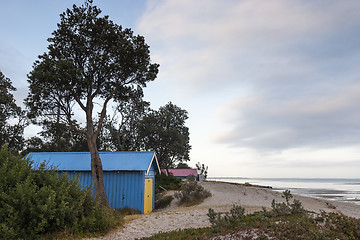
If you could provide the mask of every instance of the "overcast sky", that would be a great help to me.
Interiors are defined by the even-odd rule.
[[[132,28],[136,34],[143,35],[150,46],[152,60],[160,64],[160,72],[157,79],[146,87],[145,96],[155,109],[171,101],[189,112],[188,124],[192,148],[190,165],[200,162],[209,165],[209,176],[273,177],[360,177],[360,0],[226,0],[222,1],[216,0],[155,0],[143,1],[121,0],[94,0],[95,4],[117,24]],[[83,1],[55,0],[51,1],[39,0],[0,0],[1,5],[0,24],[0,70],[11,79],[18,90],[15,94],[20,104],[27,94],[27,77],[37,56],[45,52],[48,45],[47,39],[56,28],[60,14],[74,3],[82,5]],[[27,129],[27,136],[34,134],[35,130]]]

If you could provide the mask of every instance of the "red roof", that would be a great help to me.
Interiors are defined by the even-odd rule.
[[[197,170],[195,169],[168,169],[169,172],[173,174],[173,176],[178,177],[186,177],[190,175],[198,176],[197,175]],[[161,171],[165,173],[166,174],[167,174],[166,169],[162,169]]]

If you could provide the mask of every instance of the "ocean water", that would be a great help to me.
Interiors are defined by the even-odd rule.
[[[356,179],[336,178],[333,179],[329,178],[243,178],[221,177],[214,177],[212,178],[208,178],[208,180],[217,181],[231,182],[238,183],[249,183],[255,185],[267,186],[271,186],[275,191],[283,192],[285,190],[290,190],[292,194],[307,196],[333,201],[350,202],[354,204],[360,205],[360,179]]]

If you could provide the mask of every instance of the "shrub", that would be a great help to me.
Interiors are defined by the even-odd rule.
[[[274,216],[284,216],[288,215],[301,213],[304,212],[304,209],[301,202],[300,201],[295,199],[292,204],[291,202],[290,204],[290,199],[293,197],[289,190],[285,190],[283,193],[282,198],[286,199],[285,200],[285,202],[281,203],[276,203],[274,199],[273,198],[272,205],[272,214],[274,214]]]
[[[170,172],[169,175],[163,174],[157,174],[155,177],[155,191],[156,193],[160,193],[166,190],[180,190],[181,188],[181,184],[182,180],[173,176]]]
[[[319,214],[302,210],[301,214],[293,214],[282,216],[276,216],[270,211],[266,211],[265,207],[262,211],[244,215],[244,209],[239,206],[234,206],[229,212],[219,213],[210,208],[208,214],[209,220],[212,226],[207,228],[178,230],[173,232],[159,233],[151,237],[141,239],[152,239],[157,240],[164,239],[191,239],[195,240],[204,239],[300,239],[304,240],[323,239],[344,239],[353,240],[360,239],[360,219],[345,216],[341,214],[333,213],[327,213],[323,212]],[[287,191],[284,195],[285,201],[285,206],[291,206],[290,200],[292,196]],[[298,206],[288,208],[298,210]],[[297,201],[295,205],[301,205],[301,202]]]
[[[268,212],[264,206],[261,211],[245,216],[245,210],[242,206],[235,205],[231,208],[229,212],[221,213],[216,212],[210,208],[207,215],[214,231],[218,232],[225,229],[232,229],[244,225],[249,225],[249,223],[258,222],[263,222],[267,219],[282,216],[288,216],[304,212],[301,201],[295,200],[291,204],[289,200],[293,197],[289,190],[284,191],[282,196],[286,201],[282,203],[276,203],[274,199],[272,202],[272,210]]]
[[[233,228],[240,225],[243,222],[244,218],[245,209],[243,207],[236,205],[234,205],[230,210],[229,212],[225,212],[224,214],[218,213],[216,213],[211,207],[208,211],[207,215],[212,226],[212,227],[216,232],[221,230],[222,229],[226,229]]]
[[[160,197],[159,195],[155,201],[154,206],[155,204],[155,209],[160,209],[165,208],[170,205],[172,201],[174,198],[174,197],[170,195],[166,196],[160,195]]]
[[[11,154],[5,145],[0,151],[0,239],[5,239],[24,238],[28,239],[35,238],[39,235],[46,233],[53,232],[65,231],[69,233],[92,232],[102,231],[109,228],[118,223],[119,219],[116,218],[111,209],[101,207],[100,203],[96,200],[90,188],[82,189],[77,179],[69,179],[66,174],[60,175],[52,169],[47,169],[45,164],[41,164],[36,171],[33,168],[33,163],[28,159],[22,159]]]
[[[205,199],[211,196],[211,193],[196,182],[195,177],[191,175],[187,179],[187,181],[183,182],[181,186],[181,191],[174,194],[175,197],[180,200],[180,204],[189,204],[203,201]]]

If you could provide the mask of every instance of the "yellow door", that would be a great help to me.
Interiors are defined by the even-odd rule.
[[[144,203],[144,212],[145,214],[150,212],[152,211],[153,189],[153,179],[149,178],[150,179],[145,179]]]

